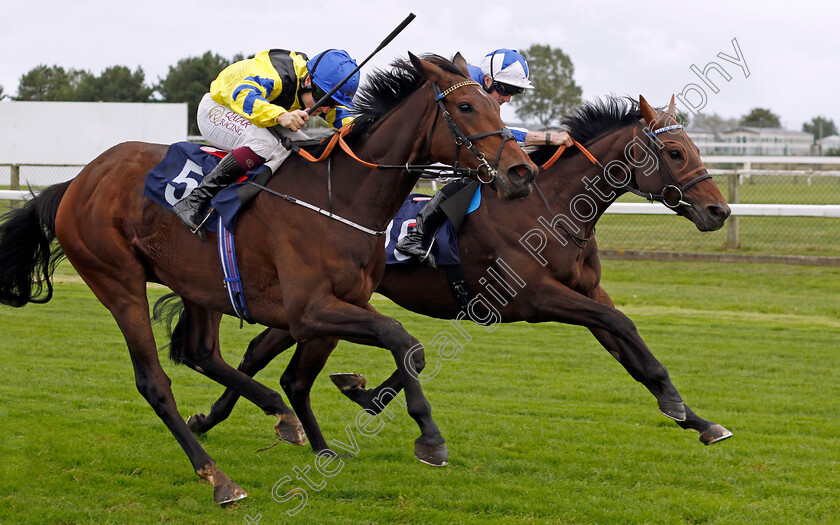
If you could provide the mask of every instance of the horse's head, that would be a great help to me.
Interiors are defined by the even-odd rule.
[[[673,95],[667,113],[658,112],[650,106],[643,96],[639,96],[639,103],[645,127],[647,149],[635,143],[632,152],[637,173],[636,182],[640,191],[653,196],[674,211],[690,220],[702,231],[713,231],[722,227],[726,218],[730,215],[730,209],[700,157],[699,150],[677,121]],[[642,168],[647,162],[638,158],[639,149],[646,150],[642,155],[656,154],[657,161],[650,170]]]
[[[409,52],[410,60],[415,69],[429,82],[438,108],[432,128],[429,146],[429,151],[433,159],[451,165],[464,165],[472,169],[470,176],[484,182],[494,182],[497,193],[503,200],[527,196],[531,190],[531,184],[538,171],[537,167],[518,145],[500,118],[499,104],[492,99],[479,84],[469,79],[466,61],[457,53],[453,61],[454,67],[446,67],[441,63],[417,57]]]

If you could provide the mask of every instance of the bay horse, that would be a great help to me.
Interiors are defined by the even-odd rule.
[[[681,428],[698,430],[700,441],[706,445],[725,440],[733,434],[722,426],[697,416],[684,402],[665,369],[642,340],[633,322],[615,307],[607,292],[600,286],[601,268],[594,227],[605,209],[627,190],[661,202],[694,223],[701,232],[720,229],[731,212],[700,158],[698,149],[676,121],[673,97],[666,113],[655,111],[642,96],[638,102],[611,97],[606,100],[585,104],[563,120],[577,142],[586,145],[582,152],[570,148],[537,178],[539,191],[515,202],[490,199],[489,187],[482,187],[482,205],[466,218],[458,235],[463,271],[471,290],[484,290],[473,299],[473,315],[454,300],[443,268],[433,271],[421,264],[390,264],[377,291],[408,310],[435,318],[481,321],[494,309],[500,322],[555,322],[584,326],[625,369],[654,395],[661,413],[677,422]],[[333,343],[319,341],[300,343],[280,380],[316,451],[327,447],[309,406],[308,394],[314,377],[304,373],[302,363],[328,356]],[[375,389],[365,389],[366,381],[360,374],[331,374],[331,379],[346,396],[374,415],[380,413],[403,386],[403,376],[396,372]],[[238,369],[252,376],[297,341],[288,331],[267,328],[251,342]],[[229,388],[212,406],[210,412],[189,417],[189,427],[198,433],[206,432],[228,417],[239,396]],[[542,146],[531,154],[536,163],[550,162],[558,148]],[[308,372],[319,368],[307,365]]]
[[[330,157],[331,165],[311,163],[293,154],[267,185],[268,189],[316,205],[360,226],[356,229],[262,191],[238,220],[237,240],[239,268],[251,318],[259,324],[286,330],[299,342],[353,338],[390,350],[404,377],[408,411],[422,431],[415,443],[415,456],[426,464],[443,465],[448,461],[445,444],[416,376],[424,367],[423,352],[408,352],[419,343],[397,321],[368,308],[368,301],[386,269],[380,234],[419,179],[420,172],[406,167],[427,162],[462,165],[470,177],[492,177],[499,198],[519,198],[528,194],[538,168],[510,137],[500,118],[498,105],[468,76],[467,65],[459,53],[450,61],[435,55],[410,56],[394,61],[392,70],[374,72],[356,96],[358,118],[346,141],[358,158],[340,150]],[[301,426],[280,395],[225,363],[220,355],[217,329],[222,314],[233,314],[214,242],[201,243],[175,216],[143,195],[145,175],[162,160],[168,146],[131,142],[114,146],[87,165],[74,180],[47,188],[21,208],[10,211],[0,227],[0,303],[15,306],[48,301],[52,295],[51,272],[63,252],[90,289],[113,316],[126,340],[138,389],[183,448],[197,475],[213,484],[215,501],[221,505],[247,496],[243,490],[218,468],[179,415],[168,379],[160,363],[151,325],[146,282],[165,284],[184,300],[185,341],[174,358],[251,400],[267,413],[276,415],[281,428]],[[305,370],[310,361],[300,359],[303,373],[318,373]],[[458,157],[462,145],[472,152]],[[51,241],[59,241],[51,253]]]

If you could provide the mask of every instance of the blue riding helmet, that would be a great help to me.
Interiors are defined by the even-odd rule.
[[[316,55],[307,62],[307,67],[313,83],[322,90],[327,93],[348,76],[358,65],[345,50],[331,49]],[[340,87],[332,96],[338,103],[349,108],[353,107],[352,101],[360,81],[360,74],[357,70],[351,78]]]

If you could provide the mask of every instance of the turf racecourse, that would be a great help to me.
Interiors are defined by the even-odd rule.
[[[63,269],[53,301],[0,312],[0,523],[229,524],[320,523],[622,523],[635,524],[840,523],[840,433],[838,349],[840,345],[840,268],[772,265],[610,261],[605,261],[604,282],[621,309],[629,314],[694,411],[733,430],[734,438],[709,448],[701,445],[695,432],[682,430],[657,412],[653,397],[637,383],[582,328],[554,325],[505,325],[490,333],[476,325],[467,325],[472,338],[453,359],[443,360],[430,350],[428,366],[441,365],[437,376],[423,385],[448,444],[451,465],[437,469],[418,463],[411,454],[418,427],[398,405],[376,435],[364,436],[354,426],[357,408],[338,394],[324,373],[313,388],[313,405],[327,437],[350,446],[347,427],[355,439],[356,456],[328,466],[332,478],[317,473],[312,450],[283,444],[258,452],[273,443],[272,420],[246,401],[239,405],[229,421],[200,439],[219,466],[250,494],[244,501],[222,509],[212,502],[210,485],[196,478],[183,452],[137,391],[123,339],[110,316],[73,274]],[[164,361],[182,415],[206,410],[221,388],[196,373]],[[328,363],[325,372],[358,371],[377,382],[393,369],[392,358],[382,350],[342,344]],[[406,313],[377,295],[376,307],[396,317],[425,344],[450,324]],[[229,362],[237,363],[249,339],[260,330],[226,319],[222,344]],[[288,356],[282,356],[258,377],[275,389]],[[289,517],[301,498],[278,501],[295,487],[309,496],[305,507]],[[304,470],[315,490],[295,476]]]

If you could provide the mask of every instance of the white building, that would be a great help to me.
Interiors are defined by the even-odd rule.
[[[817,141],[818,147],[818,152],[821,151],[821,154],[825,155],[832,150],[836,151],[840,151],[840,135],[831,135]]]
[[[725,144],[723,150],[715,153],[727,155],[812,155],[812,147],[814,143],[814,135],[806,132],[785,130],[781,128],[769,128],[739,127],[722,134],[722,140]]]

